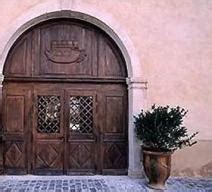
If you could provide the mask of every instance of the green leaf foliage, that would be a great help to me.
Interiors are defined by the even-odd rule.
[[[150,110],[146,111],[141,110],[141,112],[136,116],[134,116],[135,122],[134,120],[136,134],[138,138],[142,141],[144,147],[154,151],[162,151],[164,152],[169,151],[173,151],[181,148],[185,146],[192,146],[197,142],[191,140],[199,133],[196,132],[189,136],[186,127],[183,126],[183,119],[188,111],[178,106],[177,107],[161,106],[155,107],[157,106],[153,105]]]

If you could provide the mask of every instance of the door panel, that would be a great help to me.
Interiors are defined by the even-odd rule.
[[[39,73],[43,75],[63,75],[70,74],[75,76],[77,75],[86,76],[84,75],[94,76],[96,72],[95,68],[97,64],[97,39],[96,35],[94,31],[72,23],[66,23],[62,22],[58,23],[53,23],[40,29],[40,37],[40,69]]]
[[[94,174],[96,170],[95,169],[95,148],[96,143],[92,142],[85,141],[83,142],[76,141],[74,142],[70,142],[69,144],[69,148],[68,155],[69,153],[68,160],[68,173],[69,175],[74,174]]]
[[[34,143],[33,144],[34,156],[33,167],[34,173],[47,173],[45,174],[54,173],[63,173],[64,157],[64,138],[63,115],[63,92],[58,86],[46,85],[36,85],[34,89],[34,115],[33,122],[34,120],[33,133],[33,139]]]
[[[28,158],[30,162],[30,157],[28,154],[31,146],[30,141],[30,134],[29,129],[31,124],[30,119],[31,121],[31,91],[29,86],[19,86],[16,84],[12,85],[4,85],[3,94],[3,139],[4,145],[3,154],[3,161],[5,173],[20,174],[27,173],[30,169],[30,165],[27,160]]]
[[[7,173],[23,173],[46,174],[68,174],[72,175],[81,174],[126,174],[128,161],[127,124],[127,91],[123,85],[115,84],[65,84],[38,83],[34,84],[12,84],[4,89],[4,113],[4,168]]]
[[[6,97],[6,101],[7,105],[5,116],[6,115],[5,129],[5,133],[7,132],[13,134],[20,133],[18,134],[23,134],[24,132],[24,95],[19,95],[21,96],[15,95],[9,95]],[[10,117],[12,116],[13,118]]]
[[[51,173],[55,174],[58,173],[62,174],[63,172],[63,142],[61,141],[54,141],[44,140],[40,140],[33,144],[35,144],[35,172],[38,174],[45,174]]]
[[[17,41],[11,49],[6,60],[4,70],[4,77],[8,78],[15,77],[28,77],[32,78],[40,77],[36,79],[39,80],[42,78],[50,77],[54,79],[58,78],[65,79],[70,79],[74,77],[80,81],[87,78],[116,79],[120,79],[124,80],[127,75],[125,61],[120,51],[111,38],[107,34],[100,30],[85,22],[66,20],[62,19],[60,20],[49,20],[49,22],[40,23],[40,24],[26,31]]]
[[[117,135],[118,134],[123,134],[123,128],[125,119],[123,119],[124,101],[123,95],[119,95],[111,94],[112,95],[107,94],[105,100],[106,98],[106,111],[105,115],[106,119],[105,118],[106,123],[105,128],[105,134]]]
[[[127,146],[125,142],[120,142],[108,141],[103,144],[103,174],[126,174],[127,172],[126,168],[127,166]]]
[[[98,164],[95,154],[96,154],[98,145],[96,139],[98,137],[98,133],[96,127],[96,92],[92,90],[88,90],[80,88],[66,89],[66,106],[67,132],[68,139],[67,144],[68,149],[67,154],[67,162],[68,174],[89,174],[96,173],[96,164]]]
[[[101,138],[101,148],[102,166],[102,174],[127,174],[128,154],[127,131],[126,127],[127,123],[127,96],[126,89],[121,85],[111,85],[103,88],[105,89],[101,92],[101,102],[100,106],[101,110],[99,112],[102,118],[100,122],[101,132],[102,133]]]
[[[12,174],[19,173],[26,173],[26,152],[25,142],[23,141],[18,141],[14,139],[13,140],[9,140],[5,141],[4,154],[4,165],[7,173],[14,173]]]

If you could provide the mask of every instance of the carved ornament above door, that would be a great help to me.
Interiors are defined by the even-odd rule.
[[[45,54],[48,59],[53,62],[56,63],[61,64],[59,63],[65,64],[78,63],[84,60],[86,57],[87,56],[84,49],[80,49],[77,41],[65,40],[61,40],[63,41],[52,41],[51,44],[51,48],[50,50],[46,49]]]

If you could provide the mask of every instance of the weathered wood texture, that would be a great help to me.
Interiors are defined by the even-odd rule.
[[[8,56],[4,69],[5,79],[3,85],[3,139],[4,143],[3,158],[4,169],[5,173],[60,174],[126,174],[128,165],[128,145],[127,122],[128,117],[127,88],[125,83],[126,73],[126,66],[119,50],[110,38],[103,32],[92,25],[74,20],[55,20],[43,23],[29,30],[15,43]]]
[[[53,21],[41,24],[26,32],[15,44],[8,56],[4,69],[4,73],[5,77],[25,77],[62,78],[126,78],[126,67],[122,56],[119,50],[109,37],[103,32],[91,25],[76,21],[61,20],[59,21]]]

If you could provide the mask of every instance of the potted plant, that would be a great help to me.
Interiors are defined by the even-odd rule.
[[[135,120],[135,129],[137,137],[142,143],[143,161],[143,165],[145,173],[149,180],[149,187],[156,189],[164,189],[166,181],[170,175],[171,165],[171,155],[175,150],[180,149],[185,146],[192,146],[197,142],[192,140],[198,133],[197,131],[189,136],[186,128],[183,124],[183,119],[188,111],[183,108],[178,107],[161,106],[157,106],[153,105],[150,110],[145,111],[141,110],[141,112],[136,116],[134,116]]]

